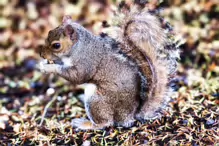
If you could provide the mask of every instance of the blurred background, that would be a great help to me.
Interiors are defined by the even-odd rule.
[[[73,89],[70,83],[59,77],[52,75],[46,75],[41,73],[34,68],[40,58],[38,53],[43,44],[49,30],[53,29],[61,23],[63,15],[70,15],[77,22],[96,34],[100,33],[104,27],[113,23],[114,10],[119,6],[120,0],[53,0],[49,1],[39,0],[1,0],[0,3],[0,134],[0,144],[39,144],[81,144],[86,140],[93,144],[101,145],[112,144],[160,144],[168,143],[171,144],[195,144],[199,145],[206,144],[215,144],[218,137],[219,111],[218,107],[219,103],[219,0],[149,0],[146,4],[149,10],[158,11],[166,23],[166,25],[170,25],[173,30],[175,37],[181,39],[185,43],[180,46],[181,54],[181,58],[177,75],[175,88],[178,90],[170,105],[174,111],[165,115],[163,119],[146,124],[142,126],[136,125],[135,129],[119,129],[109,128],[106,131],[78,132],[71,128],[70,123],[72,118],[84,116],[85,112],[82,105],[74,96]],[[48,107],[43,126],[37,127],[42,117],[46,104]],[[165,126],[168,122],[170,130],[165,130]],[[126,3],[130,4],[132,0],[126,0]],[[141,134],[145,132],[148,134]]]

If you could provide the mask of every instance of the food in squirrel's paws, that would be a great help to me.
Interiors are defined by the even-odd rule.
[[[54,61],[50,60],[48,60],[48,64],[54,64]]]
[[[161,28],[160,23],[156,17],[147,12],[147,10],[141,9],[137,6],[133,6],[130,11],[126,11],[117,19],[120,20],[117,26],[111,26],[111,34],[117,34],[112,36],[106,35],[96,36],[79,24],[74,22],[69,16],[65,16],[61,25],[50,31],[46,40],[45,45],[40,52],[41,57],[49,60],[47,66],[43,70],[48,73],[54,73],[68,80],[74,85],[78,85],[83,84],[82,88],[86,91],[82,97],[88,119],[73,119],[72,125],[81,129],[98,129],[115,124],[126,127],[130,126],[136,119],[141,120],[152,119],[160,117],[160,113],[167,103],[172,90],[168,85],[176,70],[179,51],[174,45],[170,45],[171,41],[169,40],[165,31]]]

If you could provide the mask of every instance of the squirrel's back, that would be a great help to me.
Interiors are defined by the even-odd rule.
[[[139,68],[139,72],[142,77],[142,87],[141,96],[142,102],[139,108],[140,110],[136,117],[139,119],[146,119],[155,118],[159,116],[160,108],[165,106],[168,100],[168,98],[171,92],[171,88],[167,85],[175,72],[177,65],[177,59],[179,55],[177,47],[167,47],[172,42],[168,39],[168,35],[162,27],[157,17],[152,15],[146,9],[138,10],[138,7],[134,7],[130,10],[125,12],[120,15],[118,20],[120,20],[117,26],[115,34],[117,34],[116,39],[119,42],[121,50],[125,55],[133,60],[137,64]]]

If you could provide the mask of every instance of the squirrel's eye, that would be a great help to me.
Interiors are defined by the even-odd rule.
[[[52,48],[55,49],[59,49],[61,46],[61,44],[59,43],[54,43],[53,45],[52,43]]]

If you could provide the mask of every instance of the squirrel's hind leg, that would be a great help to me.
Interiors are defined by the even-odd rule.
[[[85,130],[92,129],[102,129],[107,126],[113,125],[112,110],[109,106],[103,99],[104,98],[98,95],[94,95],[89,98],[88,100],[86,97],[84,101],[86,113],[89,119],[81,118],[73,119],[72,122],[72,126],[81,129]]]
[[[113,110],[108,102],[104,101],[108,98],[102,96],[97,93],[96,85],[92,84],[88,83],[90,84],[84,84],[77,86],[80,88],[84,89],[84,93],[83,98],[84,103],[87,116],[88,116],[89,120],[85,119],[86,118],[73,119],[72,121],[72,125],[73,127],[77,127],[80,129],[85,129],[83,130],[90,129],[101,129],[107,126],[113,125]]]
[[[86,113],[89,119],[81,118],[73,119],[72,122],[72,126],[77,128],[86,130],[89,129],[102,129],[107,126],[113,125],[112,110],[110,107],[110,105],[105,102],[103,98],[99,95],[94,95],[89,98],[85,98],[84,101]]]

